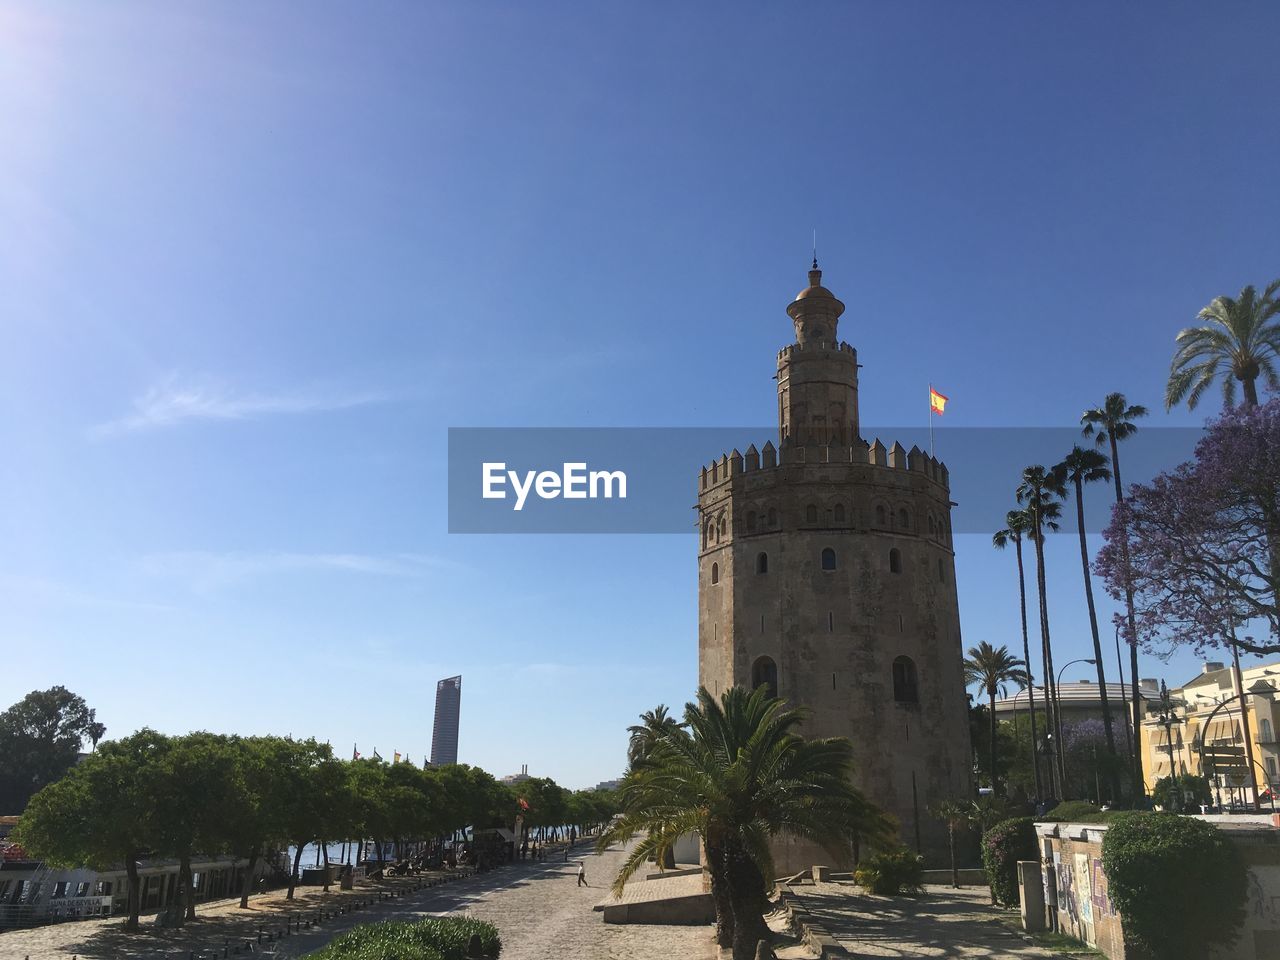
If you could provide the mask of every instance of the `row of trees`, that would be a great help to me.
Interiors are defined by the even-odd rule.
[[[1218,296],[1197,315],[1202,324],[1179,332],[1165,397],[1167,410],[1184,401],[1193,409],[1208,388],[1220,380],[1226,412],[1209,426],[1192,462],[1126,491],[1121,479],[1120,444],[1137,432],[1136,422],[1149,411],[1114,392],[1081,416],[1083,431],[1102,451],[1077,445],[1056,466],[1031,465],[1023,471],[1014,495],[1018,504],[992,539],[996,548],[1016,547],[1024,656],[1019,659],[992,651],[970,670],[970,679],[989,693],[1011,681],[1028,687],[1032,744],[1038,744],[1032,651],[1029,639],[1023,544],[1034,547],[1043,686],[1050,751],[1048,776],[1042,776],[1038,749],[1032,753],[1036,796],[1063,795],[1067,784],[1065,731],[1059,714],[1046,587],[1044,536],[1059,529],[1064,505],[1074,500],[1084,586],[1107,752],[1113,771],[1120,769],[1091,577],[1082,492],[1088,483],[1113,482],[1116,502],[1095,569],[1106,578],[1108,592],[1124,606],[1116,623],[1128,642],[1131,695],[1123,726],[1135,796],[1144,792],[1139,743],[1141,716],[1137,646],[1155,640],[1270,652],[1280,651],[1280,627],[1276,614],[1276,591],[1280,570],[1280,415],[1276,401],[1260,406],[1256,381],[1280,391],[1280,326],[1279,279],[1260,294],[1250,285],[1237,297]],[[1238,637],[1236,627],[1249,620],[1267,623],[1270,642]],[[1121,777],[1112,776],[1109,791],[1118,799]],[[1243,387],[1244,403],[1235,408],[1236,382]],[[993,728],[989,744],[994,752],[998,741]],[[992,758],[993,787],[1000,789]]]
[[[246,860],[240,906],[247,907],[254,868],[261,859],[292,845],[295,849],[287,896],[292,897],[303,847],[318,842],[327,862],[327,842],[364,837],[402,852],[408,843],[452,836],[465,828],[510,827],[521,810],[527,827],[601,824],[613,814],[610,794],[593,791],[570,792],[545,778],[506,786],[481,769],[459,765],[422,769],[407,763],[388,764],[378,759],[337,760],[327,744],[281,737],[240,737],[201,732],[173,738],[146,728],[121,740],[104,743],[93,755],[32,797],[14,835],[30,855],[57,866],[109,869],[123,862],[128,878],[128,929],[137,929],[139,908],[138,861],[146,857],[170,857],[179,860],[179,887],[185,891],[184,918],[195,916],[190,864],[195,856],[228,853]]]

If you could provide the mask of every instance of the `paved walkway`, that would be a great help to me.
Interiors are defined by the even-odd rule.
[[[1063,955],[1027,943],[994,921],[999,912],[989,906],[986,888],[953,889],[931,885],[923,896],[886,898],[863,893],[849,882],[825,882],[791,888],[806,909],[858,960],[866,958],[964,958],[970,960],[1030,960],[1034,958],[1059,958]]]
[[[264,944],[252,956],[293,960],[324,945],[333,937],[359,923],[464,913],[496,924],[503,942],[502,960],[712,960],[715,955],[711,926],[668,926],[606,925],[593,907],[605,895],[624,857],[616,846],[597,857],[583,844],[570,862],[524,863],[381,903],[272,944]],[[221,942],[221,923],[234,923],[248,933],[254,921],[228,903],[225,908],[211,908],[182,931],[158,931],[144,919],[144,929],[137,934],[124,934],[120,919],[78,922],[0,934],[0,956],[6,960],[72,960],[186,960],[188,947]],[[584,860],[589,887],[577,886],[577,860]]]

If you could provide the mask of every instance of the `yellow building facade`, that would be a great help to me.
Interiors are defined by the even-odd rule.
[[[1280,660],[1241,669],[1238,679],[1233,665],[1217,662],[1206,663],[1200,674],[1180,687],[1168,689],[1169,705],[1163,708],[1159,698],[1148,701],[1140,738],[1145,786],[1149,793],[1158,781],[1174,772],[1206,776],[1214,791],[1217,804],[1253,806],[1255,795],[1270,809],[1272,792],[1280,793],[1280,744],[1276,739]],[[1241,690],[1247,691],[1242,712]]]

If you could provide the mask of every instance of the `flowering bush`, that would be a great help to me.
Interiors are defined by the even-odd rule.
[[[1039,860],[1040,856],[1032,818],[1020,817],[1002,821],[987,831],[982,840],[982,858],[994,902],[1008,906],[1017,905],[1019,901],[1017,863],[1021,860]]]

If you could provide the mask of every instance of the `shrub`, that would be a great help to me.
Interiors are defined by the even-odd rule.
[[[1109,895],[1122,919],[1127,944],[1162,960],[1199,960],[1209,954],[1212,945],[1231,943],[1244,921],[1247,873],[1241,854],[1221,830],[1206,822],[1170,813],[1119,816],[1110,826],[1103,841],[1102,857]]]
[[[1102,810],[1091,802],[1079,800],[1069,800],[1061,802],[1042,816],[1035,818],[1039,822],[1079,822],[1083,823],[1100,822]]]
[[[1004,906],[1018,905],[1019,900],[1017,862],[1023,860],[1041,860],[1033,820],[1027,816],[1005,820],[991,827],[982,839],[982,858],[993,901]]]
[[[392,921],[360,925],[337,938],[324,948],[308,955],[309,960],[465,960],[470,937],[479,935],[482,949],[486,957],[498,957],[502,945],[497,930],[492,924],[465,917],[447,917],[410,921]]]
[[[855,870],[855,881],[877,895],[890,896],[906,893],[919,893],[923,888],[923,859],[905,848],[896,850],[877,854],[861,862]]]
[[[1152,801],[1166,811],[1175,813],[1181,811],[1198,813],[1201,805],[1211,805],[1214,801],[1209,781],[1204,777],[1191,774],[1183,774],[1176,777],[1177,792],[1174,788],[1175,779],[1169,775],[1158,780],[1152,792]]]

